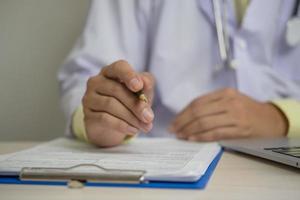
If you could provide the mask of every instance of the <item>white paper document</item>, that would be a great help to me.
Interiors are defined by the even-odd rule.
[[[99,148],[76,140],[64,138],[60,138],[37,146],[30,149],[15,153],[6,155],[0,155],[0,175],[18,175],[23,167],[58,168],[66,168],[81,164],[94,164],[108,169],[146,170],[145,180],[170,181],[185,181],[189,182],[198,180],[205,172],[208,167],[220,150],[220,146],[216,143],[202,143],[190,142],[167,138],[138,138],[132,139],[129,143],[111,148]],[[82,168],[79,170],[91,170]]]

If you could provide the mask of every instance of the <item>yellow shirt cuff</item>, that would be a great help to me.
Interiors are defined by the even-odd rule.
[[[292,99],[280,99],[282,100],[276,100],[271,102],[275,105],[285,114],[289,124],[287,137],[300,137],[300,101],[299,101]]]
[[[81,104],[75,111],[73,117],[72,124],[72,128],[73,132],[78,139],[82,141],[88,142],[88,140],[85,128],[84,121],[84,116],[83,107]]]
[[[72,129],[75,135],[78,139],[82,141],[89,142],[86,131],[84,121],[84,116],[83,107],[81,104],[75,111],[73,116],[72,123]],[[131,136],[127,135],[124,140],[124,143],[128,143],[134,136]]]

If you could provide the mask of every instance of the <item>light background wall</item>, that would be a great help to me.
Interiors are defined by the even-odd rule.
[[[80,33],[83,27],[90,2],[86,0],[0,0],[0,140],[45,140],[57,137],[63,135],[64,127],[64,118],[59,106],[59,98],[57,78],[57,71],[62,62],[69,52]]]

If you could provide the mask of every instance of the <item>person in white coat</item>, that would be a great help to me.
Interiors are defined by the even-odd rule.
[[[288,22],[294,15],[297,0],[276,0],[226,1],[222,5],[221,13],[227,17],[222,18],[227,31],[231,65],[225,64],[222,60],[213,4],[211,0],[125,0],[99,0],[92,2],[85,28],[72,51],[59,72],[62,106],[68,120],[67,134],[72,135],[102,147],[120,145],[125,139],[141,132],[149,132],[140,136],[159,137],[175,137],[195,141],[212,141],[230,138],[263,136],[294,136],[300,133],[300,105],[299,101],[300,97],[300,43],[289,45],[286,36]],[[147,103],[139,100],[134,93],[142,90],[149,99]]]

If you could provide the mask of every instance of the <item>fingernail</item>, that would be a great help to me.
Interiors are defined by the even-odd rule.
[[[184,136],[182,133],[178,133],[176,134],[177,138],[178,138],[182,139]]]
[[[135,90],[136,91],[140,89],[139,87],[139,83],[140,81],[136,78],[132,78],[134,79],[131,79],[129,84],[131,88]]]
[[[192,136],[187,138],[189,139],[187,140],[192,141],[196,141],[198,139],[196,137]]]
[[[138,132],[138,129],[134,127],[130,126],[129,127],[128,125],[127,130],[130,134],[134,134]]]
[[[148,132],[152,129],[153,125],[152,123],[148,124],[147,124],[143,126],[143,130],[144,132]]]
[[[175,130],[173,125],[172,125],[168,127],[168,131],[171,133],[175,133]]]
[[[146,122],[151,122],[153,120],[154,116],[154,115],[153,111],[149,108],[144,108],[142,112],[143,121]]]

